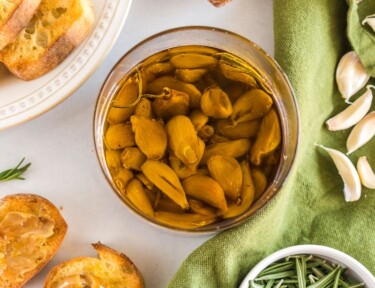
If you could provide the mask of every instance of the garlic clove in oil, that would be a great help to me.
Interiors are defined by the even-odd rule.
[[[352,104],[343,111],[326,121],[327,128],[331,131],[337,131],[346,129],[351,127],[358,123],[367,113],[371,107],[372,102],[373,98],[372,91],[369,89],[374,86],[368,85],[367,87],[367,91]]]
[[[368,24],[374,31],[375,33],[375,14],[371,15],[369,15],[362,21],[362,25]]]
[[[352,130],[348,137],[346,146],[348,151],[347,154],[349,154],[353,152],[364,145],[374,137],[375,133],[375,111],[372,111],[372,112],[365,116]]]
[[[375,174],[370,165],[368,161],[366,156],[363,156],[358,159],[357,166],[357,170],[360,177],[360,179],[363,185],[364,186],[371,189],[375,189]]]
[[[343,153],[337,150],[325,147],[322,145],[316,145],[325,150],[329,155],[334,162],[336,167],[337,167],[338,171],[341,176],[344,183],[344,195],[346,202],[350,202],[357,201],[361,197],[361,193],[362,189],[361,182],[357,171],[355,167],[348,157]]]
[[[347,101],[357,92],[363,87],[364,87],[369,79],[370,75],[366,71],[357,54],[353,51],[352,51],[345,54],[341,59],[338,65],[336,72],[336,81],[340,92],[343,98]]]

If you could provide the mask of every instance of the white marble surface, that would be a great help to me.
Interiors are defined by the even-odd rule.
[[[17,127],[0,132],[0,170],[14,165],[24,156],[33,164],[26,175],[27,180],[0,183],[0,196],[16,193],[35,193],[46,197],[59,207],[69,226],[67,236],[55,257],[44,269],[24,287],[31,288],[40,288],[49,269],[60,262],[78,256],[95,256],[94,251],[89,244],[100,241],[128,255],[140,269],[147,287],[157,288],[166,286],[186,257],[210,237],[185,237],[161,231],[143,222],[127,210],[112,191],[101,172],[94,152],[92,131],[94,106],[98,92],[107,74],[120,57],[133,46],[145,38],[163,30],[180,26],[197,25],[215,26],[235,32],[257,43],[273,56],[272,0],[237,0],[221,8],[215,8],[205,0],[192,0],[188,1],[176,0],[133,0],[132,7],[122,32],[116,44],[104,62],[88,81],[67,100],[51,111],[34,120]]]

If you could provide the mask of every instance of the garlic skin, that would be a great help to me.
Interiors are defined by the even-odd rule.
[[[363,118],[352,130],[348,137],[346,145],[348,150],[347,154],[349,154],[353,152],[364,145],[374,137],[375,133],[375,111],[372,111]]]
[[[371,107],[372,102],[373,98],[372,91],[369,89],[374,86],[368,85],[367,87],[367,91],[361,96],[352,104],[343,111],[326,121],[327,128],[331,131],[338,131],[346,129],[351,127],[358,123],[367,113]]]
[[[341,176],[344,183],[344,195],[346,202],[351,202],[356,201],[360,199],[361,195],[362,188],[360,179],[357,171],[355,167],[348,157],[343,153],[337,150],[325,147],[322,145],[316,145],[326,151],[334,162],[337,168],[339,173]]]
[[[345,54],[340,60],[336,70],[336,81],[340,92],[343,98],[347,101],[356,93],[365,86],[370,77],[370,76],[366,71],[357,54],[353,51],[352,51]]]
[[[375,174],[367,160],[367,156],[363,156],[358,159],[357,166],[357,170],[360,177],[361,183],[366,187],[371,189],[375,189]]]
[[[369,15],[362,21],[362,25],[368,24],[373,30],[375,33],[375,14],[371,15]]]

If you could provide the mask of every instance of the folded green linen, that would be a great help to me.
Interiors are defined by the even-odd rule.
[[[360,23],[366,15],[375,13],[375,0],[364,0],[358,5],[352,0],[347,3],[343,0],[274,0],[275,54],[276,59],[287,74],[295,90],[299,106],[301,127],[299,151],[289,177],[282,190],[272,199],[268,205],[248,221],[240,226],[219,234],[201,246],[188,257],[168,286],[175,288],[192,287],[238,287],[244,277],[255,264],[276,250],[296,244],[320,244],[336,248],[354,257],[364,264],[371,272],[375,274],[375,191],[363,188],[361,200],[353,203],[346,203],[343,194],[343,183],[332,161],[324,151],[313,145],[317,143],[346,152],[345,143],[351,129],[341,132],[329,132],[324,125],[325,120],[344,109],[347,105],[340,96],[335,81],[335,70],[340,57],[352,47],[357,51],[373,76],[375,76],[375,36],[369,27],[363,27]],[[375,169],[375,139],[349,157],[355,164],[359,156],[366,155],[371,165]],[[349,35],[351,44],[347,41]]]

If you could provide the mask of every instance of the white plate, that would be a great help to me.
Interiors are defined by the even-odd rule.
[[[60,103],[68,97],[83,84],[101,63],[109,52],[118,37],[127,17],[131,4],[132,0],[93,0],[96,16],[96,20],[94,28],[87,40],[73,51],[62,63],[49,73],[35,80],[28,82],[22,81],[13,76],[0,64],[0,130],[28,121],[46,112]]]

